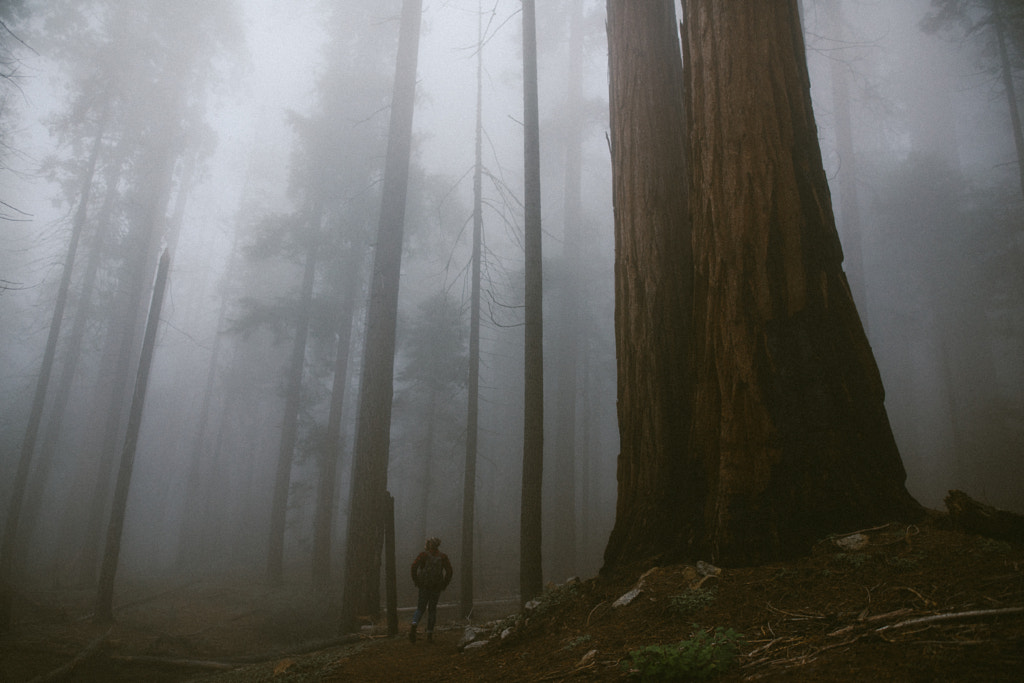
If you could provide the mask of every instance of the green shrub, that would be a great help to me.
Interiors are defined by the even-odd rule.
[[[832,558],[835,563],[840,565],[844,565],[855,568],[862,568],[871,556],[867,554],[846,552],[842,552],[833,554]]]
[[[578,597],[580,593],[580,582],[572,582],[561,585],[545,587],[542,593],[538,598],[538,605],[535,610],[536,615],[543,615],[563,606],[572,604]]]
[[[631,652],[629,660],[623,662],[623,666],[642,681],[668,681],[703,680],[729,669],[743,642],[743,636],[732,629],[717,627],[713,634],[701,629],[690,639],[676,644],[648,646]]]
[[[982,537],[976,540],[976,545],[981,552],[987,553],[1006,554],[1012,551],[1012,545],[1006,542],[994,539]]]
[[[904,556],[894,556],[887,558],[887,563],[891,566],[897,569],[911,569],[916,567],[923,558],[923,554],[918,553]]]
[[[712,587],[707,589],[699,588],[688,590],[684,594],[675,595],[670,597],[670,604],[673,611],[680,615],[684,616],[697,610],[713,602],[716,596],[716,589]]]

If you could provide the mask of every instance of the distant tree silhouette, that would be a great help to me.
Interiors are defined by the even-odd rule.
[[[383,192],[371,278],[361,387],[354,455],[340,628],[346,632],[357,629],[357,615],[377,612],[379,608],[380,555],[383,541],[389,453],[389,436],[393,389],[398,295],[410,157],[422,0],[404,0],[403,5],[383,183]]]

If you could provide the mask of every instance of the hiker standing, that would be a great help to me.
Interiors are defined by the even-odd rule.
[[[414,643],[416,639],[418,622],[426,611],[428,616],[426,633],[428,642],[432,641],[436,618],[437,604],[441,593],[448,585],[454,572],[447,555],[439,551],[440,539],[435,536],[426,540],[424,551],[417,556],[411,567],[412,582],[418,587],[418,599],[417,608],[413,616],[409,633],[409,640]]]

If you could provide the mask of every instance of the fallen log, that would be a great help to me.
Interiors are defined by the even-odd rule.
[[[951,490],[944,501],[953,527],[962,532],[1020,544],[1024,544],[1024,516],[1010,512],[997,509],[974,500],[960,490]]]

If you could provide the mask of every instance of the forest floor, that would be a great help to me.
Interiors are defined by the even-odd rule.
[[[44,592],[22,597],[14,632],[0,641],[0,681],[59,680],[229,683],[275,681],[608,681],[629,679],[630,652],[649,645],[679,643],[702,629],[729,628],[744,635],[731,668],[714,681],[1019,681],[1024,670],[1024,546],[950,530],[939,514],[927,521],[916,525],[897,524],[861,531],[863,547],[843,548],[839,537],[822,540],[809,556],[794,561],[753,568],[724,569],[706,579],[686,564],[625,572],[550,588],[536,608],[489,624],[496,635],[485,645],[460,649],[465,624],[454,619],[454,609],[443,610],[434,642],[408,642],[408,612],[402,613],[399,637],[368,633],[334,640],[333,609],[301,593],[198,583],[157,591],[118,607],[114,627],[95,626],[87,617],[87,597]],[[639,593],[629,605],[613,606],[643,575]],[[500,610],[484,618],[502,618]]]

